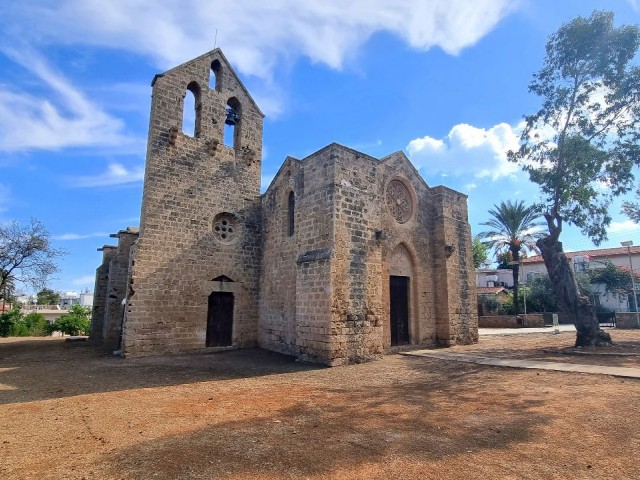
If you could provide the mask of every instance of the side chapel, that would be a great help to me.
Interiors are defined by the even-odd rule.
[[[379,159],[334,143],[302,159],[287,157],[265,193],[260,194],[263,115],[219,48],[158,75],[154,77],[140,228],[127,228],[111,236],[118,238],[117,246],[102,246],[103,263],[97,268],[91,337],[107,349],[128,356],[255,346],[295,356],[300,360],[335,365],[368,361],[407,345],[447,346],[478,341],[475,283],[466,195],[443,186],[429,187],[401,150]],[[195,115],[195,131],[182,131],[184,114]],[[185,112],[185,94],[195,97],[195,112]],[[233,137],[225,143],[225,129],[233,128]]]

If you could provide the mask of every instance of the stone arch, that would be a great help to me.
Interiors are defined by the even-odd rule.
[[[201,117],[201,111],[202,107],[201,98],[201,89],[198,83],[192,80],[187,86],[183,96],[183,105],[182,132],[186,135],[196,137],[200,137]]]
[[[406,288],[406,302],[406,318],[407,338],[395,343],[397,345],[419,343],[419,317],[417,305],[418,279],[416,268],[415,254],[412,248],[402,241],[394,247],[388,258],[389,286],[389,315],[385,322],[386,328],[386,340],[389,345],[395,346],[393,336],[394,328],[391,321],[396,322],[396,333],[399,319],[397,318],[398,310],[394,308],[394,303],[400,301],[398,295],[398,279],[400,283],[400,290]],[[403,283],[407,287],[402,287]]]
[[[210,75],[209,82],[209,89],[217,91],[222,91],[222,67],[220,62],[218,59],[214,59],[211,64],[209,75]]]
[[[232,147],[237,150],[240,146],[242,114],[242,107],[239,100],[235,97],[230,97],[227,102],[226,107],[224,131],[224,144],[229,147]],[[229,121],[233,118],[234,123],[229,125]]]

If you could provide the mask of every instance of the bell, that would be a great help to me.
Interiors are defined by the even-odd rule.
[[[232,108],[228,108],[227,110],[225,122],[226,125],[234,126],[238,123],[239,119],[236,109]]]

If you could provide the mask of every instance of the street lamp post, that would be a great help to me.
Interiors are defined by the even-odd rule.
[[[624,241],[619,243],[623,246],[627,247],[629,263],[630,267],[632,283],[632,287],[634,296],[634,301],[635,311],[636,315],[637,327],[640,328],[640,314],[638,306],[638,302],[636,289],[632,262],[631,255],[631,247],[634,243],[631,241]]]

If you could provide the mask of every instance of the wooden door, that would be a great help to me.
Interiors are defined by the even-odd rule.
[[[390,276],[390,314],[391,344],[392,346],[409,344],[409,277],[399,276]]]
[[[208,304],[206,347],[232,346],[232,341],[234,299],[233,294],[229,292],[214,292],[209,297]]]

